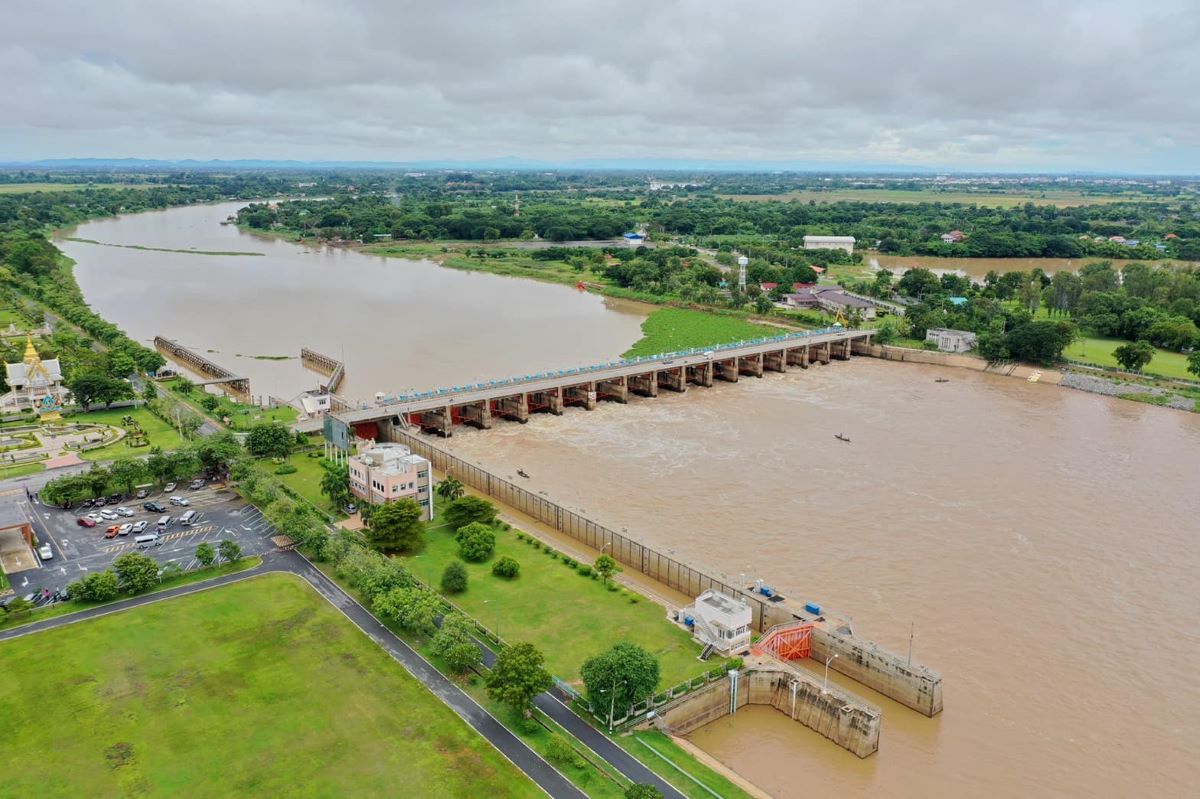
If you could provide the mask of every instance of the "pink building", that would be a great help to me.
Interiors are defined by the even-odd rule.
[[[413,454],[408,447],[393,443],[363,445],[358,454],[348,458],[350,486],[353,495],[366,502],[373,504],[381,504],[401,499],[413,499],[423,508],[423,519],[430,520],[434,515],[432,470],[430,462],[423,457]]]

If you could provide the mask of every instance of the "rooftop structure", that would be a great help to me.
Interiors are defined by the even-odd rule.
[[[347,459],[352,494],[362,500],[372,504],[382,504],[403,499],[412,499],[422,507],[424,520],[432,519],[434,514],[432,469],[429,461],[421,456],[413,454],[409,448],[399,444],[369,442],[360,446],[359,453]]]
[[[804,245],[804,249],[808,250],[813,249],[837,249],[852,253],[856,240],[853,236],[846,236],[805,235],[803,239]]]
[[[27,342],[22,362],[6,364],[6,377],[10,390],[3,398],[3,406],[23,409],[44,406],[61,406],[67,390],[62,384],[63,378],[58,358],[42,361],[32,341],[32,337],[27,335]]]
[[[709,653],[714,650],[726,657],[745,651],[749,647],[753,614],[750,604],[714,590],[708,590],[697,597],[694,606],[683,611],[683,618],[686,625],[689,619],[694,636],[704,645]]]

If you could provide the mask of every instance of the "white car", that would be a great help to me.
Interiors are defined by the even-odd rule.
[[[190,504],[188,499],[184,497],[180,496],[171,496],[170,499],[170,504],[178,506],[187,506]]]
[[[145,531],[148,526],[148,522],[145,520],[141,520],[133,524],[131,533],[132,532],[135,534],[139,534]]]
[[[119,518],[117,512],[107,509],[100,512],[102,519],[111,521]]]
[[[38,549],[38,554],[41,560],[46,561],[54,558],[52,547],[47,543],[43,543]]]
[[[174,482],[168,482],[164,487],[164,492],[169,492],[175,490],[177,484]]]
[[[92,521],[98,523],[104,520],[104,517],[98,512],[87,513],[85,517]]]
[[[128,535],[131,531],[134,525],[131,523],[125,523],[120,526],[118,533],[119,536],[123,536]]]
[[[128,507],[120,506],[115,509],[115,511],[119,516],[126,517],[130,517],[134,515],[134,511]]]

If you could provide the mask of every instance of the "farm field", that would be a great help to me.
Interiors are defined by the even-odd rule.
[[[622,357],[644,356],[776,335],[785,332],[777,328],[748,322],[740,318],[678,308],[660,308],[653,311],[642,324],[643,337]]]
[[[1073,191],[1053,191],[1026,193],[988,193],[982,192],[885,189],[838,189],[829,191],[804,190],[775,195],[721,195],[729,199],[748,201],[814,201],[818,203],[854,202],[903,203],[955,203],[1006,208],[1032,203],[1036,205],[1053,205],[1058,207],[1103,204],[1128,200],[1146,199],[1139,196],[1108,196],[1088,195]]]

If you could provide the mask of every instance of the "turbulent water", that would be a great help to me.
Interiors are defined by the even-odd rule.
[[[158,334],[177,340],[233,372],[250,378],[252,393],[289,399],[318,383],[319,377],[298,365],[302,345],[345,361],[347,376],[340,393],[350,398],[520,375],[541,369],[571,367],[610,359],[638,340],[644,311],[631,304],[608,300],[567,287],[442,268],[431,262],[381,258],[342,248],[308,248],[281,240],[260,238],[219,223],[245,203],[223,203],[132,215],[86,223],[60,237],[57,243],[76,263],[76,277],[92,309],[146,343]],[[129,246],[261,254],[215,255],[133,249]],[[64,236],[127,246],[117,247],[65,240]],[[291,360],[268,360],[253,356],[290,356]]]
[[[712,572],[763,577],[785,592],[852,616],[857,631],[903,653],[915,624],[915,657],[944,673],[945,713],[930,720],[843,679],[837,681],[884,708],[880,753],[862,761],[771,710],[751,708],[695,733],[693,740],[778,796],[1180,796],[1193,794],[1200,774],[1193,752],[1200,729],[1200,695],[1193,674],[1200,651],[1200,416],[991,375],[855,358],[846,363],[614,405],[454,435],[452,448],[505,474],[526,469],[532,487]],[[257,361],[234,354],[297,355],[301,344],[346,357],[350,394],[445,384],[612,358],[637,338],[640,315],[565,288],[257,239],[217,225],[237,204],[140,215],[82,225],[77,236],[113,243],[207,250],[256,250],[265,256],[208,256],[140,251],[64,242],[94,308],[142,340],[160,334],[179,339],[251,378],[256,391],[287,396],[316,382],[294,362]]]
[[[631,403],[454,436],[452,449],[507,473],[523,467],[537,489],[713,572],[761,576],[785,592],[852,616],[858,632],[904,653],[915,624],[915,657],[944,673],[945,712],[932,721],[841,678],[839,683],[884,707],[880,753],[863,762],[770,709],[751,711],[701,729],[692,740],[778,796],[822,795],[834,789],[856,796],[1124,796],[1189,794],[1200,772],[1191,752],[1200,729],[1200,695],[1193,675],[1200,648],[1200,417],[1003,377],[855,358],[847,363]]]

